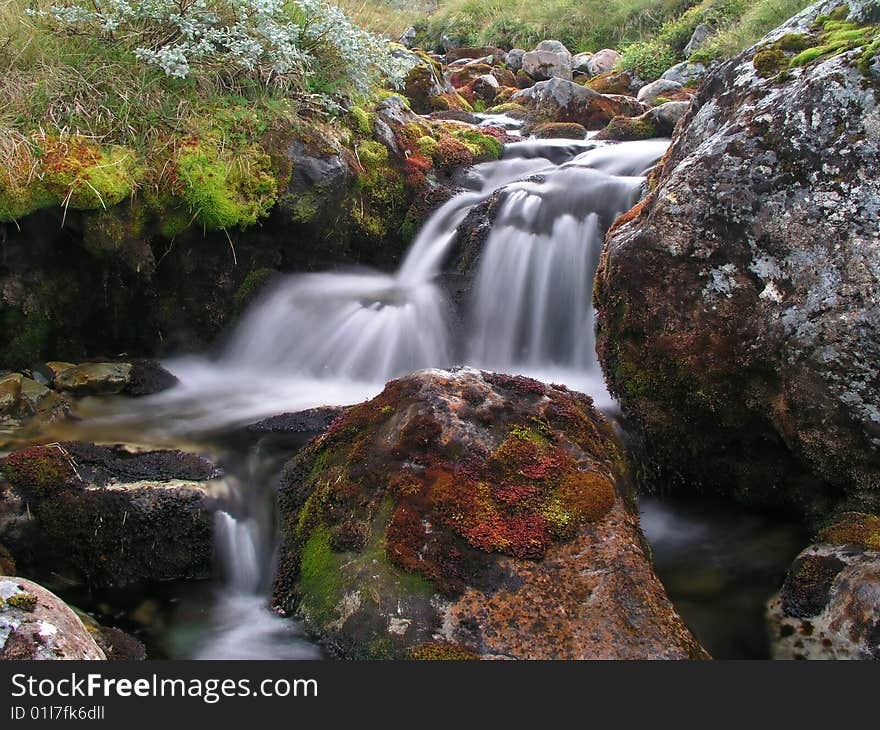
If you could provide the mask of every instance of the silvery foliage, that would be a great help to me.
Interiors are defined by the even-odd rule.
[[[133,38],[137,44],[134,53],[139,60],[158,67],[168,76],[186,79],[196,66],[209,66],[223,70],[239,69],[258,76],[265,81],[291,81],[292,85],[323,67],[328,56],[343,62],[336,88],[337,93],[367,93],[380,77],[398,87],[412,64],[405,59],[394,58],[388,40],[356,27],[339,8],[318,0],[94,0],[86,7],[72,2],[29,13],[72,32],[111,38],[121,36]]]

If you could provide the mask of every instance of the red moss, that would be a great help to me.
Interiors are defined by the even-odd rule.
[[[619,455],[611,429],[592,408],[590,398],[526,378],[486,373],[484,377],[501,396],[486,425],[491,452],[483,440],[465,445],[443,439],[439,401],[421,398],[417,377],[391,382],[377,399],[352,408],[304,452],[305,492],[310,492],[309,507],[330,530],[333,550],[361,550],[370,521],[382,500],[393,499],[394,507],[385,535],[386,556],[397,568],[424,576],[442,593],[456,595],[492,560],[487,553],[502,553],[525,559],[541,559],[555,542],[571,538],[583,523],[601,519],[615,504]],[[475,419],[484,411],[485,391],[473,384],[451,393],[448,407],[464,420]]]
[[[12,453],[0,462],[0,468],[7,480],[15,490],[25,496],[39,498],[44,498],[68,489],[78,481],[70,456],[58,446],[39,446]]]
[[[457,167],[464,167],[472,165],[474,161],[473,153],[468,147],[453,137],[447,136],[439,141],[434,156],[434,160],[438,167],[445,169]]]

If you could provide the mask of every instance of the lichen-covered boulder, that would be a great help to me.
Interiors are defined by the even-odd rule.
[[[56,578],[61,575],[70,580],[97,586],[123,586],[141,581],[209,577],[212,568],[214,499],[210,495],[211,483],[222,475],[214,465],[198,455],[174,451],[138,451],[120,447],[104,447],[81,442],[68,442],[19,450],[0,460],[0,489],[6,487],[0,511],[0,538],[14,553],[19,570],[35,577]]]
[[[628,96],[601,94],[589,88],[561,78],[554,78],[536,84],[513,95],[510,100],[527,108],[535,121],[573,122],[583,125],[589,130],[602,129],[615,115],[636,116],[646,111],[648,107]]]
[[[71,608],[51,592],[31,581],[18,577],[0,577],[0,660],[105,660],[106,656]]]
[[[570,80],[572,76],[572,55],[560,41],[544,40],[533,50],[525,53],[522,58],[522,70],[537,81],[544,81],[555,77]]]
[[[839,516],[834,522],[819,533],[815,543],[802,552],[791,566],[781,590],[768,604],[768,620],[772,656],[776,659],[865,659],[880,660],[880,516],[857,513],[848,513]]]
[[[753,504],[793,505],[816,519],[842,501],[869,512],[880,508],[880,323],[880,176],[880,108],[867,57],[875,52],[879,29],[845,7],[829,16],[837,3],[821,2],[800,14],[749,50],[719,67],[702,85],[646,198],[611,227],[597,276],[598,350],[609,383],[643,441],[646,459],[680,484],[734,495]],[[754,63],[767,47],[778,53],[775,71],[758,71]]]
[[[279,497],[282,537],[273,601],[282,609],[302,615],[310,631],[341,655],[353,657],[424,658],[683,658],[703,656],[703,652],[672,607],[652,569],[628,487],[623,453],[610,424],[595,410],[587,396],[525,378],[463,370],[423,371],[389,383],[378,398],[350,409],[285,467]]]

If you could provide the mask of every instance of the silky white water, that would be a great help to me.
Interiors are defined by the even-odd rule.
[[[198,438],[221,433],[268,416],[320,406],[350,404],[375,396],[389,379],[423,368],[465,364],[503,372],[525,374],[589,393],[600,408],[610,404],[595,354],[592,286],[605,232],[617,216],[632,206],[643,191],[644,175],[667,150],[667,139],[606,145],[588,140],[529,140],[506,145],[502,160],[475,166],[463,180],[463,190],[429,216],[397,272],[390,274],[362,268],[282,277],[250,307],[216,358],[184,358],[166,363],[181,381],[174,389],[126,405],[126,415],[105,417],[103,421],[168,438]],[[217,513],[217,556],[224,578],[203,639],[193,654],[201,658],[311,658],[319,651],[302,638],[300,625],[267,611],[276,531],[265,476],[245,467],[227,511]],[[494,218],[473,276],[472,294],[457,318],[439,278],[455,246],[458,228],[473,207],[497,194]]]

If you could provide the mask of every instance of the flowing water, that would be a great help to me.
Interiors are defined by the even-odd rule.
[[[664,154],[669,140],[651,140],[610,145],[589,141],[522,141],[507,145],[501,160],[475,166],[464,179],[463,190],[433,213],[419,232],[397,273],[358,269],[283,277],[251,307],[216,357],[183,359],[166,364],[182,380],[180,386],[156,396],[97,411],[91,423],[156,441],[192,440],[205,445],[245,424],[267,416],[319,406],[351,404],[376,395],[387,380],[421,368],[465,364],[562,383],[592,395],[600,407],[612,407],[595,355],[592,283],[605,232],[617,216],[631,207],[643,192],[646,173]],[[273,459],[258,451],[241,454],[229,474],[229,506],[217,519],[217,551],[223,578],[207,609],[195,610],[168,633],[184,638],[164,643],[166,655],[212,658],[307,658],[320,655],[318,649],[303,638],[298,623],[277,617],[266,608],[276,534],[271,491]],[[454,249],[456,230],[473,207],[498,194],[495,217],[474,275],[472,297],[459,318],[438,279]]]

